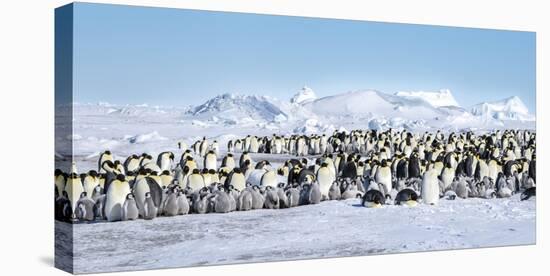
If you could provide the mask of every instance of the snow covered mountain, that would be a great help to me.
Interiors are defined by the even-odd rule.
[[[191,109],[188,113],[199,118],[216,118],[213,120],[223,120],[236,123],[244,121],[253,122],[261,121],[274,122],[281,122],[298,118],[303,118],[313,116],[298,106],[267,96],[247,95],[225,94],[215,97],[198,106]]]
[[[471,107],[470,111],[473,115],[478,116],[485,119],[494,119],[506,121],[510,120],[531,121],[535,121],[535,116],[529,113],[528,109],[519,97],[513,96],[508,98],[498,101],[480,103]]]
[[[306,86],[305,85],[302,89],[291,98],[291,103],[300,104],[305,104],[313,101],[317,99],[317,97],[314,91],[310,88]]]
[[[424,92],[426,91],[410,92],[400,91],[395,93],[395,95],[403,98],[410,99],[418,99],[423,100],[435,107],[454,106],[458,107],[459,105],[452,94],[450,90],[446,89],[443,89],[437,92]]]

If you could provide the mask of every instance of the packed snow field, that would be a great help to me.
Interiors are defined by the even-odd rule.
[[[450,91],[430,92],[398,92],[391,95],[372,90],[352,92],[318,99],[310,88],[304,88],[288,102],[261,96],[220,95],[195,108],[74,104],[73,135],[57,137],[56,164],[63,171],[56,172],[56,255],[70,258],[56,258],[56,264],[78,273],[101,272],[187,266],[348,256],[514,245],[535,244],[536,231],[535,172],[536,146],[535,119],[517,97],[477,105],[467,109],[458,106]],[[262,199],[260,209],[253,207],[256,196]],[[67,140],[74,143],[72,149],[63,148]],[[294,191],[298,202],[290,203]],[[71,164],[69,156],[72,151],[75,163]],[[228,159],[233,160],[235,169],[228,165]],[[125,211],[115,211],[116,203]],[[69,233],[72,228],[72,246]]]
[[[71,225],[63,222],[56,222],[57,234],[61,233],[74,226],[74,273],[102,272],[252,262],[399,253],[432,250],[441,250],[534,244],[536,239],[535,224],[535,200],[519,201],[519,194],[509,199],[470,199],[444,200],[437,206],[422,205],[412,208],[390,205],[375,209],[362,207],[358,198],[342,201],[326,201],[316,205],[307,205],[289,209],[273,210],[266,209],[222,214],[202,214],[172,217],[163,217],[151,220]]]

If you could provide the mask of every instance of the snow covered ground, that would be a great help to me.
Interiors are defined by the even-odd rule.
[[[272,210],[267,209],[221,214],[195,214],[173,217],[162,217],[148,221],[144,220],[108,223],[74,224],[74,273],[101,272],[254,262],[399,253],[420,251],[457,249],[534,244],[536,235],[535,226],[535,200],[519,201],[519,194],[507,199],[473,199],[443,200],[438,206],[420,205],[414,208],[389,205],[376,209],[360,207],[358,199],[343,201],[326,201],[316,205],[307,205],[288,209]],[[57,230],[67,230],[72,225],[56,221]]]
[[[357,200],[323,202],[319,204],[279,210],[260,210],[222,214],[189,215],[136,221],[69,225],[61,222],[56,222],[57,247],[62,254],[74,254],[74,273],[100,272],[203,265],[332,257],[529,244],[535,244],[535,201],[519,202],[519,195],[508,199],[471,199],[451,201],[444,200],[437,206],[419,205],[416,209],[389,205],[377,210],[360,207]],[[309,88],[305,88],[290,100],[284,101],[264,96],[220,95],[198,106],[178,107],[162,107],[143,105],[75,104],[73,118],[56,118],[61,122],[73,123],[72,135],[56,138],[56,160],[61,169],[68,171],[72,152],[80,173],[97,167],[97,159],[100,152],[110,150],[122,162],[129,154],[146,152],[154,156],[162,151],[173,151],[178,157],[183,150],[177,149],[177,141],[184,141],[189,145],[205,136],[220,143],[222,158],[228,140],[248,135],[330,133],[338,129],[386,129],[390,127],[417,132],[441,130],[445,132],[471,130],[478,132],[507,128],[535,129],[535,118],[517,97],[481,104],[468,108],[458,106],[450,91],[430,92],[402,92],[387,94],[372,90],[358,91],[320,98]],[[254,155],[253,160],[269,159],[276,166],[286,155]],[[73,226],[74,246],[70,245],[68,233]]]

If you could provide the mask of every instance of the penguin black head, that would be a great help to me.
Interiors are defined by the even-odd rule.
[[[150,192],[146,192],[145,194],[145,198],[150,198],[151,197],[151,193]]]
[[[104,153],[104,154],[109,155],[111,155],[111,152],[108,150],[107,149]]]
[[[241,169],[239,168],[234,168],[233,171],[235,173],[242,173]]]
[[[214,154],[214,151],[213,150],[209,150],[208,153],[209,154]]]
[[[209,169],[208,172],[208,174],[216,174],[216,171],[213,169]]]
[[[146,174],[152,174],[153,171],[149,168],[146,168],[145,170]]]
[[[122,174],[118,174],[116,177],[117,180],[123,182],[125,181],[125,176]]]
[[[387,159],[383,159],[381,162],[381,166],[383,167],[387,167]]]
[[[200,170],[196,168],[194,170],[193,168],[192,174],[199,174],[200,172]]]
[[[328,167],[328,163],[324,162],[321,164],[321,167]]]
[[[204,168],[201,173],[204,174],[208,174],[209,172],[210,171],[206,168]]]
[[[88,175],[93,177],[97,177],[98,175],[97,171],[93,170],[90,170],[88,173]]]
[[[170,172],[167,170],[163,170],[165,171],[162,171],[161,175],[170,175]]]
[[[233,157],[233,154],[232,153],[228,153],[227,156],[229,157]]]
[[[158,176],[158,172],[156,171],[151,171],[150,175],[154,176]]]
[[[126,197],[126,199],[134,199],[134,197],[132,193],[128,193]]]
[[[147,173],[146,169],[142,168],[141,167],[138,171],[138,174],[144,176],[142,175],[147,175]]]
[[[122,163],[118,160],[115,160],[114,163],[115,166],[119,165]]]
[[[69,177],[72,179],[76,179],[80,177],[75,173],[71,173]]]
[[[87,196],[87,192],[83,191],[80,196],[81,199],[86,197]]]
[[[59,169],[55,169],[54,175],[57,177],[58,176],[63,174],[63,171]]]

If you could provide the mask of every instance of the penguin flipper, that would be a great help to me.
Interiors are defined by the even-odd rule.
[[[162,189],[158,183],[153,179],[153,178],[147,177],[145,178],[149,187],[150,193],[153,200],[154,204],[156,208],[159,208],[162,198],[162,193],[163,193]]]

